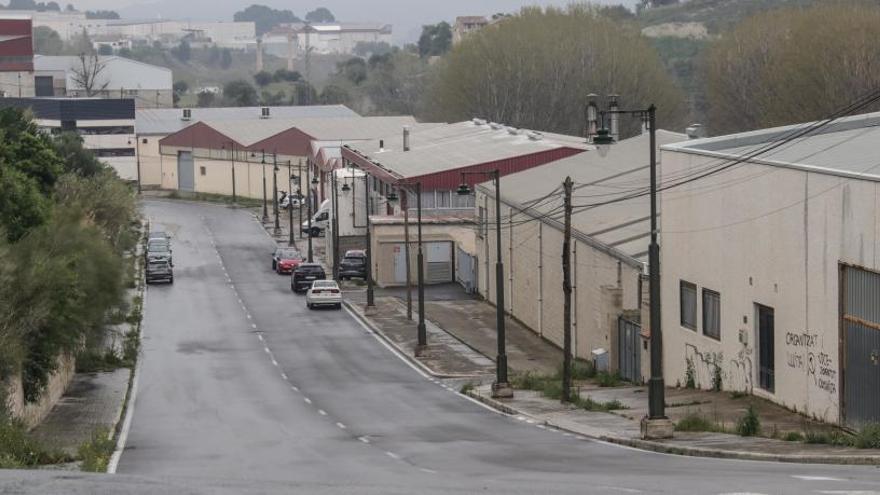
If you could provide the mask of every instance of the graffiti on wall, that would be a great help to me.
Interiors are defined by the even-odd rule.
[[[818,334],[809,332],[786,332],[785,339],[786,365],[791,369],[803,371],[812,382],[814,386],[834,397],[837,393],[837,380],[838,372],[835,360],[831,355],[818,349],[819,343]]]

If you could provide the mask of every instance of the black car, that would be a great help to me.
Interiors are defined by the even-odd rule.
[[[354,278],[366,279],[366,253],[361,250],[352,250],[347,252],[342,260],[341,259],[339,270],[339,279],[344,280]]]
[[[166,260],[151,260],[146,264],[145,277],[146,284],[149,284],[158,281],[166,281],[173,284],[173,278],[174,280],[172,264]]]
[[[316,263],[304,263],[297,266],[294,270],[291,276],[291,291],[298,292],[309,289],[315,280],[326,280],[326,274],[322,266]]]

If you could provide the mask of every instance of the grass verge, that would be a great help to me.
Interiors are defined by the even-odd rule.
[[[99,429],[93,434],[91,439],[80,446],[78,450],[78,456],[81,462],[81,470],[88,472],[106,472],[111,457],[115,447],[115,443],[107,430]]]
[[[41,465],[54,464],[72,461],[69,457],[62,452],[48,449],[29,437],[26,428],[19,422],[0,416],[0,468],[33,468]]]

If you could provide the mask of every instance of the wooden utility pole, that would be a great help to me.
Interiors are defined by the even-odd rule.
[[[407,319],[411,321],[412,319],[412,287],[411,278],[410,255],[409,217],[408,210],[408,198],[409,194],[406,189],[401,189],[403,196],[401,203],[403,205],[404,219],[405,241],[404,252],[405,258],[406,276],[407,298]]]
[[[571,356],[572,337],[571,333],[572,313],[572,305],[571,296],[572,292],[571,275],[571,228],[572,206],[572,196],[573,182],[568,176],[563,183],[564,191],[564,237],[562,259],[564,306],[563,324],[564,344],[563,376],[562,391],[562,402],[571,402],[572,369]]]

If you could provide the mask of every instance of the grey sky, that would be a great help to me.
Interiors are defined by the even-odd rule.
[[[452,21],[457,15],[484,15],[500,12],[518,11],[523,5],[568,5],[572,0],[309,0],[309,2],[285,0],[64,0],[58,2],[64,4],[69,1],[81,9],[107,8],[116,10],[126,18],[174,18],[230,20],[234,12],[254,2],[274,7],[289,9],[301,16],[317,6],[324,6],[332,10],[338,19],[348,21],[374,21],[394,24],[395,39],[398,43],[414,40],[418,35],[421,25],[434,23],[443,20]],[[623,4],[631,8],[638,0],[594,0],[593,3],[606,4]]]

